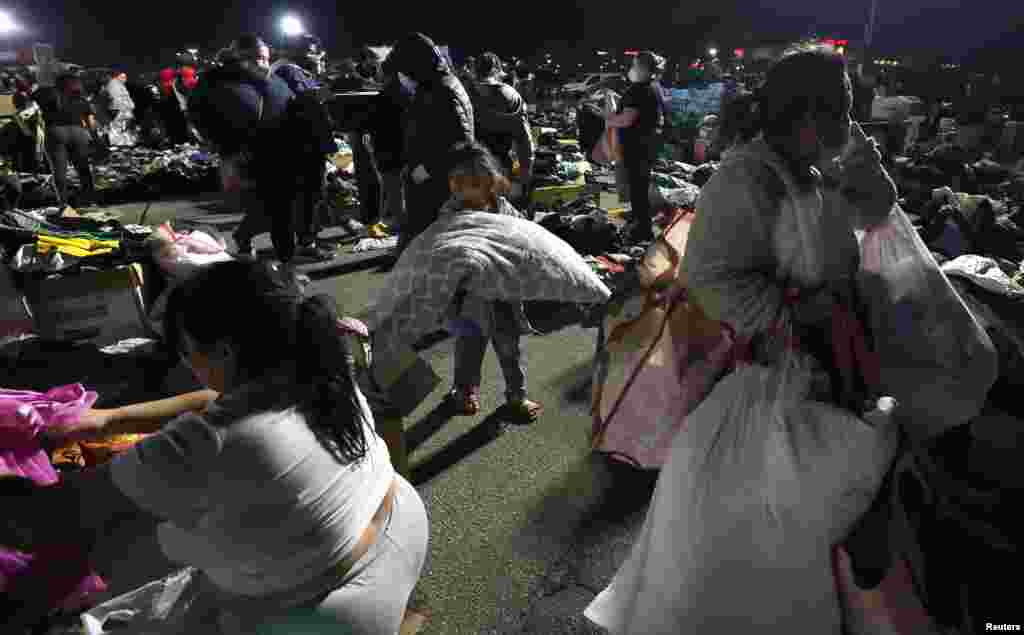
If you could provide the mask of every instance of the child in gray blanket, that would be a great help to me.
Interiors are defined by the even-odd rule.
[[[483,362],[489,338],[499,359],[506,386],[505,414],[515,422],[532,423],[542,414],[542,405],[527,399],[525,372],[521,360],[520,336],[532,332],[520,302],[490,302],[463,293],[452,307],[452,329],[456,337],[454,361],[454,386],[446,401],[454,414],[472,416],[480,411],[479,390]],[[487,211],[523,217],[503,196],[511,191],[511,185],[494,156],[482,145],[466,143],[455,147],[449,181],[452,197],[441,210],[441,214],[469,211]]]

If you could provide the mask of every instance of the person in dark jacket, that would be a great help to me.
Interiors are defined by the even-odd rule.
[[[320,248],[317,244],[318,225],[316,211],[323,192],[326,167],[326,155],[332,151],[334,143],[328,114],[322,102],[323,88],[320,78],[323,74],[325,53],[318,38],[310,35],[303,35],[290,42],[283,54],[270,68],[270,73],[284,81],[296,96],[292,116],[305,120],[311,126],[306,129],[309,133],[296,158],[299,177],[297,196],[297,220],[296,227],[299,243],[295,256],[305,260],[320,261],[333,259],[333,252]]]
[[[407,217],[399,242],[399,252],[436,219],[439,211],[450,195],[447,177],[451,167],[449,154],[457,144],[475,141],[474,118],[472,103],[462,83],[453,73],[445,57],[431,39],[421,33],[413,33],[397,43],[384,65],[385,74],[400,74],[414,86],[415,95],[407,112],[404,150],[409,176],[407,187]]]
[[[512,204],[522,208],[523,199],[528,197],[534,154],[534,146],[524,100],[514,88],[501,81],[505,75],[501,61],[496,54],[488,52],[483,54],[477,61],[476,76],[481,79],[472,91],[473,107],[475,118],[475,130],[477,138],[498,160],[513,183]],[[513,179],[513,161],[511,155],[513,149],[519,162],[520,174],[518,181]]]
[[[637,56],[629,73],[630,85],[620,104],[621,112],[607,117],[608,126],[622,130],[623,161],[628,177],[633,226],[630,233],[633,240],[640,242],[653,240],[652,218],[649,197],[649,187],[651,171],[659,150],[661,129],[664,124],[664,108],[658,80],[665,67],[665,59],[652,52],[646,50]]]
[[[372,113],[362,129],[349,131],[347,135],[348,142],[353,151],[353,159],[360,206],[360,222],[366,226],[374,225],[381,220],[382,180],[375,151],[376,121],[380,119],[378,113]],[[374,67],[363,52],[361,61],[350,57],[342,62],[342,75],[334,85],[335,89],[346,92],[373,92],[380,91],[382,87],[379,81],[379,67]],[[351,232],[363,229],[358,223],[351,223],[347,226]],[[391,125],[397,125],[398,121],[391,121]]]
[[[208,73],[193,93],[191,110],[195,121],[204,137],[212,142],[223,157],[246,157],[238,161],[248,166],[262,209],[262,216],[269,217],[273,245],[279,259],[286,264],[292,263],[295,253],[295,242],[292,207],[298,170],[289,156],[293,148],[283,126],[293,94],[284,81],[269,74],[269,48],[258,36],[247,35],[239,38],[233,48],[235,57],[219,68]],[[253,255],[252,240],[260,231],[261,217],[260,210],[250,209],[234,236],[240,254]]]
[[[75,202],[75,206],[84,206],[92,203],[95,195],[93,175],[90,159],[92,142],[97,128],[95,113],[90,103],[85,99],[82,81],[73,75],[64,75],[58,78],[56,87],[38,89],[32,97],[42,110],[46,125],[46,151],[52,164],[54,180],[62,203],[69,205],[67,171],[69,161],[77,169],[81,183],[82,191]]]

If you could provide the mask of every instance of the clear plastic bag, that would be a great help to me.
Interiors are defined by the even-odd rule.
[[[868,312],[868,320],[879,358],[881,391],[896,398],[900,405],[900,418],[911,441],[919,442],[938,435],[950,428],[967,422],[980,412],[998,373],[998,359],[991,340],[942,271],[906,215],[898,206],[894,206],[886,221],[867,230],[861,240],[861,270],[858,277],[858,287]]]
[[[150,583],[95,607],[81,616],[83,631],[86,635],[104,635],[111,632],[120,635],[165,635],[184,633],[186,617],[200,594],[199,574],[195,568],[189,567],[176,572],[162,579]]]

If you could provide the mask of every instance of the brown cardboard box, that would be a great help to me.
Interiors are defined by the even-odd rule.
[[[39,336],[47,339],[76,341],[89,340],[101,346],[136,337],[151,337],[142,292],[143,281],[141,267],[133,265],[117,269],[56,276],[40,280],[32,279],[25,284],[25,292]]]

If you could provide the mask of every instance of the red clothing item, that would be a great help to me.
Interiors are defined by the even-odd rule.
[[[168,68],[161,71],[159,77],[159,83],[161,91],[165,96],[170,96],[173,92],[173,85],[178,73],[173,69]]]
[[[196,73],[196,69],[192,67],[187,66],[180,69],[180,76],[184,87],[188,90],[192,90],[198,83],[198,79]]]

